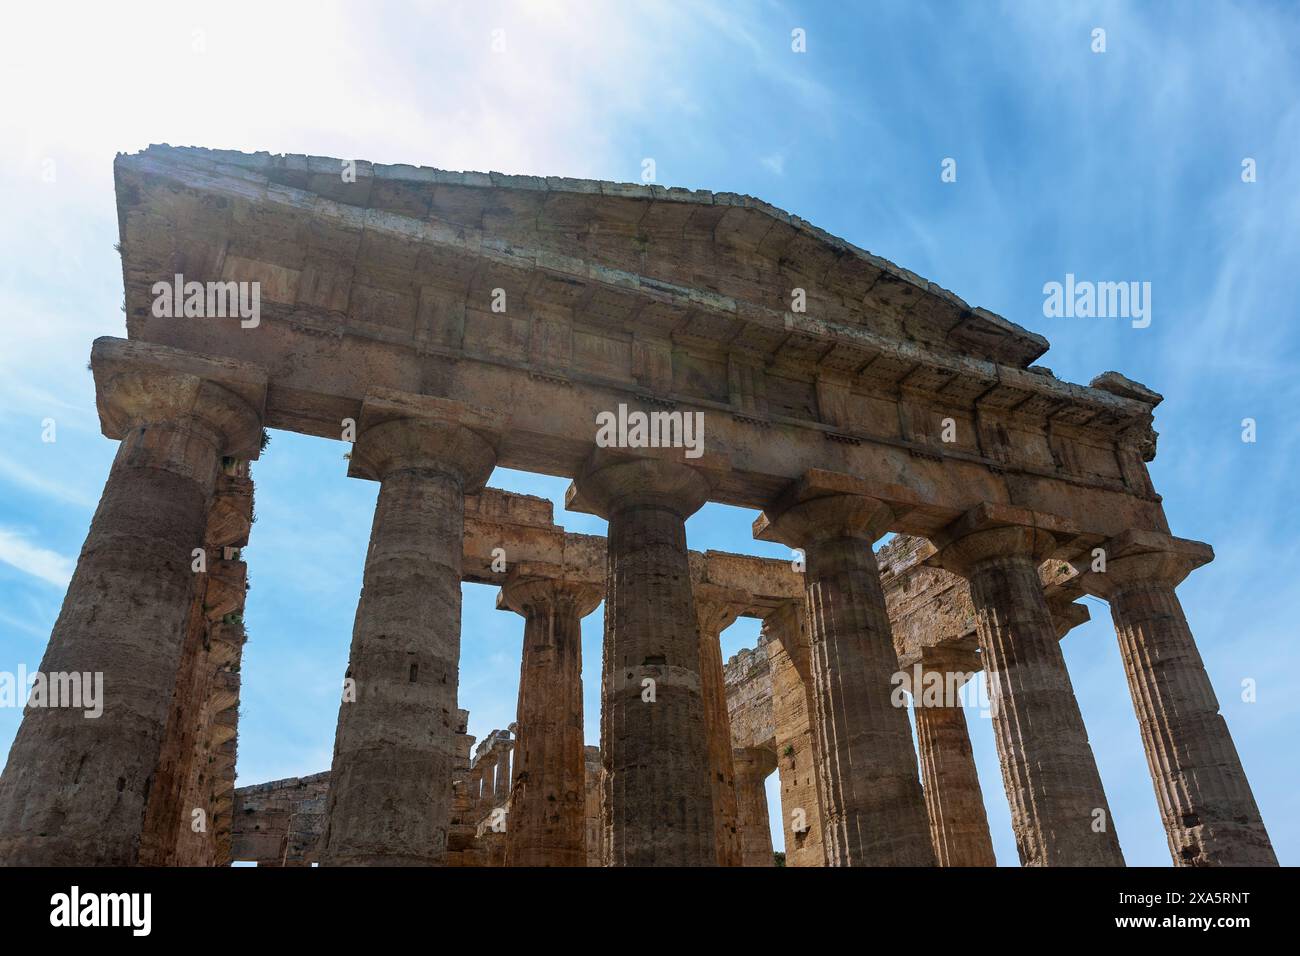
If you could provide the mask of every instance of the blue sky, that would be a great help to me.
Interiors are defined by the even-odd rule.
[[[1156,415],[1160,452],[1150,468],[1175,533],[1213,543],[1218,558],[1182,585],[1181,597],[1281,861],[1300,863],[1294,731],[1300,707],[1295,617],[1300,531],[1292,490],[1300,359],[1300,9],[1276,3],[681,3],[159,4],[128,15],[103,5],[25,4],[7,15],[0,80],[10,93],[0,113],[6,168],[0,187],[0,511],[0,670],[36,669],[116,445],[99,435],[87,358],[95,335],[124,335],[111,158],[152,142],[325,155],[430,166],[635,181],[651,157],[661,184],[754,194],[1048,337],[1053,346],[1041,362],[1074,383],[1114,368],[1167,396]],[[377,485],[346,478],[341,444],[277,432],[255,474],[258,520],[252,535],[239,771],[241,784],[326,769]],[[1170,864],[1108,612],[1093,603],[1093,618],[1063,644],[1128,863]],[[495,609],[492,589],[465,586],[461,693],[476,737],[513,719],[522,619]],[[1120,319],[1044,318],[1043,285],[1069,274],[1098,281],[1150,281],[1153,322],[1141,330]],[[999,863],[1017,863],[989,722],[970,712],[972,736]],[[710,504],[687,525],[691,547],[783,554],[750,538],[751,512]],[[572,530],[603,533],[603,521],[561,511],[564,481],[498,470],[493,485],[555,498],[557,520]],[[596,744],[600,612],[584,621],[587,741]],[[724,634],[724,656],[756,640],[757,622],[740,622]],[[0,708],[0,749],[8,751],[21,711]],[[943,159],[957,160],[957,182],[940,182]],[[1257,442],[1240,440],[1245,417],[1257,420]],[[806,30],[807,52],[791,51],[792,29]],[[1255,159],[1257,182],[1242,182],[1241,162]],[[1106,52],[1092,53],[1094,27],[1106,30]],[[57,441],[42,442],[42,421],[53,418]],[[504,30],[505,52],[492,53],[493,30]],[[1256,701],[1242,701],[1244,680],[1256,682]]]

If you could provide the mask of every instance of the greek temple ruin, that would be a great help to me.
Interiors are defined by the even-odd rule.
[[[1047,340],[753,197],[641,185],[155,146],[115,160],[127,337],[96,339],[90,355],[103,434],[120,443],[40,669],[104,674],[104,712],[28,707],[0,779],[0,865],[109,865],[772,866],[771,815],[779,813],[787,866],[988,866],[996,862],[968,728],[959,691],[984,690],[1021,865],[1120,866],[1125,859],[1059,642],[1090,614],[1084,595],[1108,603],[1173,864],[1276,866],[1276,857],[1175,588],[1213,549],[1172,534],[1145,465],[1156,455],[1155,392],[1113,371],[1077,386],[1037,364]],[[340,441],[348,478],[379,483],[330,767],[313,776],[234,788],[253,483],[267,428]],[[498,609],[519,621],[522,648],[516,722],[475,743],[458,689],[463,581],[499,587]],[[710,501],[754,510],[753,536],[789,547],[790,560],[689,549],[685,521]],[[607,520],[607,537],[570,533],[555,522],[551,502],[486,486],[495,466],[571,479],[565,507]],[[584,741],[580,624],[604,602],[599,748]],[[598,438],[598,419],[631,411],[670,430],[686,414],[702,424],[701,445]],[[718,635],[740,616],[761,619],[761,640],[724,663]],[[781,806],[768,806],[764,781],[777,772]]]

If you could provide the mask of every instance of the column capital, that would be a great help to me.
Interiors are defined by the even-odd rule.
[[[486,484],[496,462],[496,448],[503,425],[501,417],[467,404],[438,397],[380,389],[367,392],[358,422],[358,435],[352,451],[348,471],[349,477],[381,481],[390,474],[406,470],[425,470],[447,474],[457,479],[466,494],[478,494]]]
[[[1036,565],[1056,551],[1061,541],[1071,539],[1074,533],[1062,520],[1052,515],[1008,505],[984,503],[968,511],[946,527],[931,540],[937,550],[925,563],[968,578],[984,563],[1000,558],[1021,557],[1031,560]]]
[[[155,344],[103,337],[94,342],[91,359],[102,432],[107,438],[122,439],[133,429],[196,421],[216,434],[222,455],[251,460],[259,456],[267,383],[266,370],[252,364],[209,357]]]
[[[786,488],[776,500],[753,523],[753,534],[756,539],[779,542],[796,548],[820,541],[839,538],[858,538],[870,545],[886,533],[898,515],[890,503],[869,493],[870,485],[851,476],[811,469]]]
[[[1191,571],[1213,560],[1214,554],[1212,547],[1206,543],[1175,537],[1159,532],[1129,530],[1109,540],[1100,548],[1105,557],[1104,571],[1093,570],[1094,558],[1091,553],[1081,556],[1074,564],[1079,573],[1079,584],[1087,593],[1106,599],[1130,589],[1154,585],[1174,588],[1184,580]]]
[[[696,613],[701,630],[701,640],[717,640],[719,634],[737,620],[747,608],[727,600],[710,596],[707,591],[703,593],[697,592],[695,596]]]
[[[557,577],[553,578],[537,575],[528,568],[514,570],[509,574],[498,595],[497,606],[499,610],[509,610],[524,616],[532,610],[548,610],[560,605],[572,607],[580,619],[594,612],[604,598],[604,587],[595,583]]]
[[[700,509],[707,501],[729,464],[715,455],[693,463],[678,449],[666,449],[659,455],[634,456],[610,450],[599,449],[588,460],[566,492],[566,510],[598,515],[608,520],[613,512],[629,506],[654,506],[667,508],[685,519]]]

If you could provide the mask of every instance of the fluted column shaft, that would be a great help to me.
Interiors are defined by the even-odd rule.
[[[1277,865],[1277,859],[1238,754],[1174,587],[1191,568],[1173,556],[1149,554],[1112,560],[1105,573],[1086,576],[1092,590],[1108,598],[1157,800],[1175,866],[1235,865],[1248,866]]]
[[[396,419],[363,431],[353,449],[353,467],[360,475],[381,480],[347,671],[355,689],[355,700],[344,700],[340,707],[321,856],[321,865],[434,865],[444,860],[450,823],[452,771],[455,767],[464,503],[467,485],[476,492],[492,468],[492,448],[464,428],[412,419]]]
[[[772,708],[787,867],[825,866],[825,855],[822,834],[822,815],[816,776],[817,759],[814,725],[815,707],[811,676],[805,610],[801,600],[775,611],[764,620],[772,684]]]
[[[755,748],[744,748],[734,750],[733,760],[737,809],[737,824],[740,847],[740,865],[746,867],[775,867],[765,781],[776,765],[775,754]]]
[[[218,855],[228,822],[234,775],[230,764],[230,794],[225,790],[225,775],[212,762],[212,752],[227,739],[234,740],[237,706],[238,666],[232,671],[230,657],[239,653],[244,637],[242,620],[247,586],[246,567],[237,550],[247,543],[252,511],[252,486],[247,463],[226,458],[217,480],[205,534],[207,572],[198,575],[167,726],[144,823],[139,863],[150,866],[198,866],[225,865]]]
[[[932,841],[938,865],[946,867],[996,866],[988,824],[964,713],[960,704],[922,705],[918,700],[914,712],[923,786],[930,822]]]
[[[201,547],[220,461],[235,441],[256,446],[260,416],[233,392],[193,376],[156,369],[123,373],[100,385],[101,410],[122,423],[121,442],[40,667],[40,674],[76,674],[88,693],[102,681],[102,715],[87,718],[88,706],[28,706],[16,735],[0,785],[0,865],[133,865],[140,862],[141,837],[149,799],[179,800],[179,792],[152,792],[196,587],[192,550]]]
[[[807,550],[806,588],[821,752],[827,758],[819,773],[829,865],[933,865],[928,823],[917,771],[917,760],[905,711],[893,705],[887,692],[897,665],[877,564],[869,541],[859,537],[841,537],[811,543]]]
[[[701,686],[699,636],[685,536],[685,519],[707,499],[707,482],[686,465],[658,460],[633,460],[588,470],[574,486],[609,521],[603,678],[602,755],[606,775],[602,816],[606,818],[610,865],[654,866],[713,865],[717,862],[708,743]]]
[[[599,604],[600,590],[562,581],[513,581],[503,589],[502,601],[525,617],[517,723],[514,781],[506,845],[506,866],[586,866],[586,783],[581,668],[581,619]]]
[[[509,799],[511,787],[511,744],[505,743],[499,750],[497,757],[496,782],[495,786],[494,801],[497,805],[503,804]]]
[[[791,506],[772,520],[777,536],[806,551],[805,587],[819,763],[817,773],[827,865],[835,866],[935,865],[928,820],[907,713],[892,700],[893,681],[898,665],[872,543],[885,533],[892,518],[888,508],[870,497],[847,494],[817,497]]]
[[[949,546],[946,556],[952,569],[968,578],[988,687],[997,746],[1021,863],[1026,866],[1092,866],[1123,865],[1123,856],[1092,751],[1039,578],[1037,564],[1052,549],[1051,539],[1039,530],[1014,526],[974,531]]]
[[[741,866],[742,862],[732,741],[720,644],[720,633],[735,620],[737,614],[728,607],[697,597],[696,604],[700,628],[700,673],[710,765],[710,774],[714,811],[717,862],[719,866]]]

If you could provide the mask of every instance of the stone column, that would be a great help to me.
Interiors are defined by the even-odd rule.
[[[584,746],[585,792],[586,867],[600,867],[606,865],[606,855],[604,851],[604,830],[601,819],[601,797],[602,793],[601,780],[603,773],[599,748],[594,746]]]
[[[589,466],[575,483],[570,496],[609,521],[602,700],[602,755],[605,771],[602,813],[607,819],[607,837],[611,866],[650,866],[715,865],[717,860],[709,757],[700,674],[699,629],[692,590],[685,531],[685,519],[705,504],[709,489],[707,480],[692,467],[666,459],[627,459]]]
[[[480,753],[475,769],[479,787],[476,799],[480,817],[487,813],[493,806],[495,795],[495,758],[490,756],[490,751],[486,750]]]
[[[230,827],[229,814],[234,776],[217,773],[213,761],[215,751],[234,734],[216,719],[237,720],[239,680],[238,660],[245,638],[243,619],[248,574],[239,549],[248,543],[253,501],[247,462],[226,458],[217,480],[205,538],[207,572],[196,575],[196,589],[158,768],[152,783],[138,863],[148,866],[208,866],[228,864],[217,852],[218,836]],[[202,811],[202,828],[195,828],[196,811]]]
[[[926,811],[907,713],[893,702],[893,676],[899,669],[872,544],[887,531],[895,516],[884,503],[865,495],[828,491],[806,478],[787,492],[756,524],[759,535],[805,550],[805,580],[819,763],[817,774],[828,866],[934,866]]]
[[[733,764],[731,729],[726,699],[725,681],[720,646],[720,633],[739,617],[738,609],[721,602],[704,598],[696,594],[696,607],[700,633],[700,675],[710,762],[710,777],[714,810],[715,841],[718,866],[742,866],[737,810],[736,773]]]
[[[1276,866],[1277,859],[1175,589],[1191,570],[1213,558],[1209,545],[1150,533],[1130,532],[1106,544],[1105,572],[1085,572],[1081,583],[1092,593],[1105,598],[1110,604],[1136,715],[1173,861],[1176,866]]]
[[[987,818],[963,709],[957,692],[967,679],[977,675],[982,666],[974,650],[941,645],[922,650],[923,685],[913,689],[913,704],[923,786],[930,823],[930,830],[937,863],[945,867],[996,866]]]
[[[179,792],[149,792],[158,766],[196,587],[193,551],[201,547],[222,456],[257,457],[265,376],[247,373],[255,388],[241,395],[203,376],[204,370],[228,374],[245,368],[237,363],[179,362],[179,371],[165,364],[188,353],[101,338],[92,356],[104,434],[122,439],[40,668],[41,674],[76,673],[88,691],[100,680],[102,715],[87,717],[88,706],[27,707],[0,783],[0,865],[135,865],[139,860],[148,800],[179,800]]]
[[[813,729],[813,700],[805,610],[802,601],[791,603],[770,614],[763,622],[771,672],[773,717],[787,867],[825,866],[821,807],[816,778],[816,738]]]
[[[350,475],[381,481],[354,629],[347,676],[355,692],[355,700],[344,699],[340,707],[320,865],[436,865],[444,859],[451,816],[451,781],[456,761],[464,496],[481,490],[492,469],[496,455],[488,441],[453,418],[387,417],[371,411],[369,397],[351,459]]]
[[[586,866],[586,777],[581,669],[581,619],[596,609],[603,595],[599,588],[570,581],[515,577],[502,588],[500,604],[524,616],[525,622],[517,718],[514,783],[507,829],[506,860],[508,866]]]
[[[1093,866],[1124,865],[1119,842],[1038,573],[1038,564],[1054,550],[1055,542],[1030,513],[999,506],[974,510],[944,531],[937,563],[969,580],[986,677],[999,756],[1021,863],[1026,866]],[[1006,519],[994,517],[994,512],[1016,512]],[[1010,525],[1018,516],[1024,523]]]
[[[494,800],[494,805],[500,806],[505,804],[509,799],[511,787],[511,757],[512,743],[503,740],[498,746]]]
[[[734,749],[733,758],[739,839],[741,851],[741,867],[770,867],[775,866],[765,785],[766,778],[777,766],[774,752],[758,748]]]

